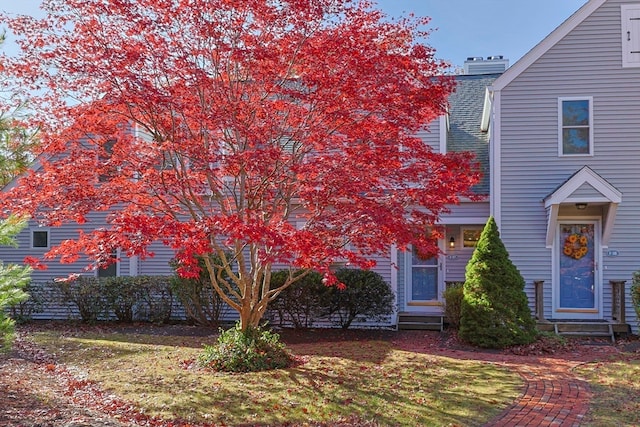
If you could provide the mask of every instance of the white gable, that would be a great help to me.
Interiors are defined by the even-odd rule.
[[[604,213],[605,219],[604,225],[602,231],[602,244],[606,247],[610,238],[618,206],[622,199],[622,193],[586,165],[567,180],[567,181],[544,199],[545,207],[548,211],[546,241],[547,247],[551,247],[555,236],[556,224],[561,204],[566,203],[602,203],[608,205]],[[590,195],[584,192],[584,188],[588,188]]]

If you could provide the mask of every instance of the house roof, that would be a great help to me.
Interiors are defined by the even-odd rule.
[[[608,246],[612,233],[618,205],[622,202],[622,193],[588,166],[584,166],[573,174],[559,186],[544,198],[545,207],[548,211],[547,222],[546,245],[551,248],[555,238],[556,226],[561,204],[572,203],[580,203],[584,204],[591,203],[603,204],[607,207],[603,212],[604,222],[602,228],[602,238],[601,242],[604,247]],[[578,193],[579,189],[587,187],[590,191],[587,195]]]
[[[547,208],[554,204],[559,204],[565,202],[601,202],[620,203],[622,199],[622,193],[601,176],[594,171],[589,166],[584,166],[569,177],[548,195],[543,199]],[[583,184],[587,184],[594,189],[599,196],[596,198],[592,197],[586,199],[573,197],[573,195]]]
[[[608,0],[590,0],[579,9],[526,54],[503,73],[501,77],[497,79],[493,85],[493,90],[501,90],[506,86],[567,35],[596,10]]]
[[[481,182],[473,188],[477,194],[489,194],[489,133],[483,129],[483,116],[487,88],[492,85],[501,74],[497,74],[461,75],[456,76],[456,88],[449,98],[449,115],[446,145],[447,152],[468,151],[475,153],[476,159],[480,162],[483,175]]]

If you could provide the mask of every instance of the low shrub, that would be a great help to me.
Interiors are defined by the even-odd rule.
[[[460,325],[462,300],[463,300],[464,282],[454,282],[447,286],[443,293],[444,301],[445,299],[444,311],[445,317],[450,327],[457,330]]]
[[[638,271],[633,273],[631,291],[630,289],[632,304],[635,310],[639,327],[640,325],[640,271]]]
[[[238,323],[234,328],[221,332],[216,345],[210,346],[205,346],[204,353],[197,359],[200,365],[216,371],[231,372],[254,372],[288,367],[294,361],[277,334],[259,327],[255,328],[250,327],[246,331],[242,331]]]
[[[199,260],[200,274],[198,278],[183,278],[177,275],[173,276],[170,281],[170,287],[172,292],[184,307],[187,319],[189,321],[196,324],[206,326],[217,326],[220,322],[226,305],[222,299],[212,286],[209,275],[203,260]],[[176,265],[175,262],[171,262],[175,270]]]
[[[99,320],[108,320],[115,316],[119,321],[130,322],[137,320],[159,323],[165,323],[169,321],[172,312],[173,298],[169,285],[169,278],[165,276],[128,276],[100,278],[91,276],[80,276],[72,280],[54,282],[54,287],[61,292],[64,302],[71,303],[75,305],[83,323],[94,323]]]
[[[335,323],[345,329],[349,328],[353,321],[357,319],[365,320],[369,319],[378,320],[393,313],[395,296],[391,288],[378,273],[368,270],[342,268],[335,273],[338,280],[345,285],[345,289],[340,289],[336,287],[331,287],[328,310]]]
[[[166,323],[170,321],[173,304],[173,296],[170,285],[170,278],[167,276],[136,276],[129,278],[134,286],[140,291],[140,297],[137,316],[141,319],[152,323]]]
[[[82,321],[86,323],[94,323],[98,320],[108,317],[109,307],[108,302],[102,285],[97,277],[85,276],[80,276],[73,279],[62,281],[55,281],[54,284],[62,294],[65,301],[72,303],[76,306],[80,315]]]
[[[10,317],[18,324],[26,323],[32,320],[34,314],[43,312],[45,304],[48,301],[47,292],[44,286],[40,285],[34,285],[33,283],[29,283],[24,287],[24,291],[29,295],[29,298],[11,306],[9,309]]]
[[[327,311],[325,307],[330,288],[323,284],[323,278],[321,274],[312,270],[305,276],[284,289],[276,299],[270,303],[268,310],[268,314],[273,323],[277,323],[281,326],[287,326],[291,325],[295,328],[308,328],[313,326],[314,322],[318,320],[323,311]],[[285,270],[272,273],[271,281],[271,288],[273,289],[283,285],[289,276],[289,271]],[[294,272],[294,276],[301,272]]]
[[[131,277],[124,277],[108,277],[101,279],[101,286],[103,290],[109,310],[113,312],[117,319],[122,322],[133,322],[134,318],[134,310],[140,299],[141,290],[132,282]]]

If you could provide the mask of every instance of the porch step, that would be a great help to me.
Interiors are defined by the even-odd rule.
[[[613,344],[615,341],[615,335],[613,325],[607,322],[586,322],[573,321],[569,322],[554,322],[553,325],[555,334],[570,337],[597,338],[609,338]]]
[[[444,327],[444,323],[443,316],[439,316],[427,314],[411,313],[398,313],[398,324],[397,326],[399,330],[432,330],[443,331]]]

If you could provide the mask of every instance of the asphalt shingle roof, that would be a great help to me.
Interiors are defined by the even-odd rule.
[[[476,159],[480,162],[483,176],[479,184],[474,187],[474,191],[479,194],[489,194],[489,133],[481,131],[481,124],[486,90],[501,74],[466,75],[455,76],[456,82],[455,92],[449,96],[449,129],[447,133],[447,151],[470,151],[476,154]]]

